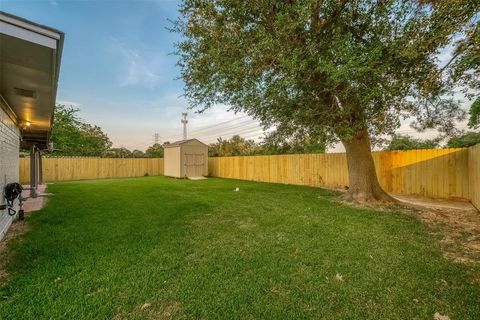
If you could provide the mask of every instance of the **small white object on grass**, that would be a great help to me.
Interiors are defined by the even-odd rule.
[[[335,278],[336,280],[340,281],[344,281],[343,278],[343,276],[337,272]]]
[[[151,305],[150,303],[144,303],[141,308],[143,310],[148,308],[152,306]]]
[[[238,186],[235,190],[234,188],[234,192],[239,192],[240,190]]]
[[[440,314],[439,312],[436,312],[433,317],[434,320],[450,320],[449,316]]]

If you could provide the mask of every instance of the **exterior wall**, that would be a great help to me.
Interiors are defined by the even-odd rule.
[[[181,146],[165,148],[164,153],[164,175],[172,177],[179,178],[183,177],[182,174],[182,163],[181,150]]]
[[[19,181],[19,152],[20,134],[19,130],[11,119],[6,113],[0,105],[0,204],[5,204],[4,195],[4,186],[8,183]],[[9,216],[6,210],[0,210],[0,240],[2,239],[12,222],[14,218]],[[19,201],[15,201],[16,205]]]

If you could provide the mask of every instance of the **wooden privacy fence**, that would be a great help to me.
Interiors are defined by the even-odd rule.
[[[469,162],[468,160],[469,166],[470,198],[471,202],[475,205],[476,208],[480,210],[480,143],[475,146],[469,148]]]
[[[408,194],[415,194],[429,197],[453,199],[457,198],[470,199],[480,208],[479,189],[480,167],[480,145],[472,148],[393,151],[372,152],[379,181],[383,188],[389,192]],[[222,157],[209,159],[209,174],[213,176],[238,179],[333,188],[345,188],[348,184],[348,174],[346,157],[344,153],[334,154],[310,154],[288,155]]]
[[[458,199],[467,199],[480,209],[480,145],[469,148],[373,152],[373,156],[380,184],[388,192],[407,194],[415,194],[435,198]],[[258,181],[332,188],[343,188],[348,185],[348,175],[346,157],[344,153],[335,153],[331,154],[313,154],[254,156],[223,157],[209,158],[209,176]],[[43,158],[44,182],[72,180],[131,177],[163,175],[163,159],[139,158],[135,159],[89,158],[59,158]],[[29,183],[29,158],[20,158],[20,179],[22,183]]]
[[[154,176],[163,175],[163,159],[157,158],[137,158],[133,159],[113,158],[92,158],[70,157],[45,157],[43,160],[43,179],[47,182],[73,180],[92,179],[118,178],[127,177]],[[30,157],[20,158],[20,179],[21,183],[29,183],[30,179]]]

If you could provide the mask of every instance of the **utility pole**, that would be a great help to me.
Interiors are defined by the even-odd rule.
[[[187,138],[187,122],[188,124],[187,115],[189,115],[185,112],[186,113],[182,113],[182,117],[181,122],[183,125],[183,140],[186,140]]]
[[[160,133],[156,133],[155,132],[154,137],[155,144],[158,144],[159,142],[159,137],[160,139],[159,134]]]

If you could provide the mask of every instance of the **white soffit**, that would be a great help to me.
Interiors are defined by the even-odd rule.
[[[41,34],[37,31],[33,31],[7,23],[9,22],[0,21],[0,33],[2,33],[14,37],[27,41],[53,49],[57,49],[57,43],[58,33],[55,38]],[[1,19],[5,19],[5,16],[2,15]],[[39,30],[41,28],[35,27]],[[48,31],[47,29],[43,31]],[[51,31],[47,33],[52,33]],[[15,22],[18,24],[18,21]]]

